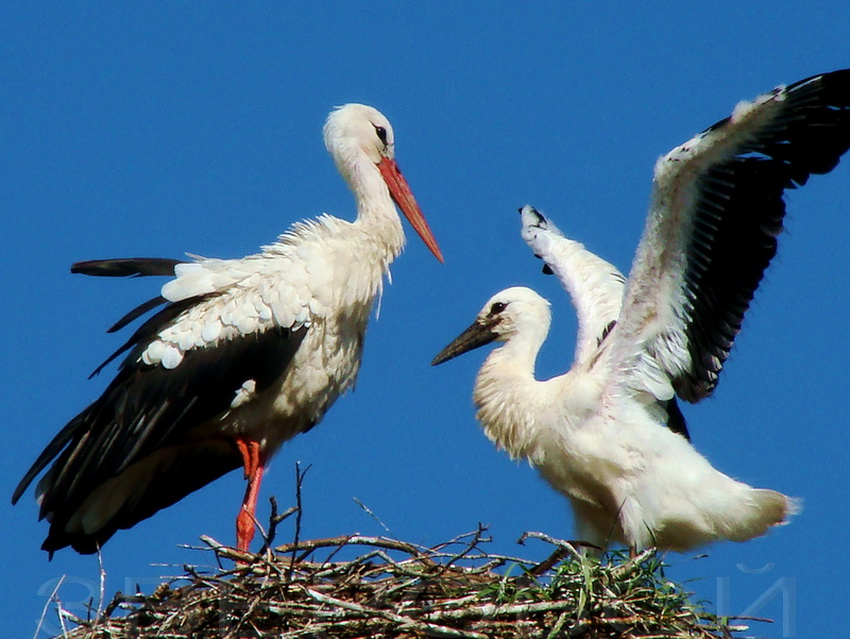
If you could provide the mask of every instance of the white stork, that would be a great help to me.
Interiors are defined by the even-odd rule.
[[[850,69],[812,77],[738,105],[731,115],[659,159],[655,167],[653,192],[647,223],[627,282],[614,266],[567,238],[530,206],[521,209],[524,240],[566,287],[578,312],[576,357],[569,372],[545,381],[534,380],[534,363],[551,323],[548,301],[523,286],[503,290],[488,301],[472,325],[433,359],[435,365],[494,340],[504,344],[490,353],[475,379],[474,395],[477,416],[489,438],[515,458],[525,458],[573,505],[579,537],[601,547],[617,541],[635,550],[647,547],[683,551],[718,540],[744,541],[765,533],[770,527],[787,521],[800,504],[776,491],[752,488],[719,472],[693,448],[676,397],[694,403],[711,394],[764,271],[775,254],[785,212],[783,190],[804,184],[811,174],[828,174],[850,146]]]
[[[394,201],[440,262],[440,250],[394,158],[394,133],[388,120],[373,107],[350,103],[331,112],[324,127],[324,143],[357,200],[357,219],[351,222],[326,215],[294,225],[274,243],[243,259],[196,259],[191,262],[163,259],[99,260],[74,264],[72,272],[109,276],[174,275],[162,288],[161,296],[136,308],[109,330],[115,331],[164,302],[166,306],[142,324],[122,347],[94,372],[125,351],[130,351],[103,395],[73,419],[54,437],[18,485],[12,500],[14,504],[33,479],[53,461],[36,488],[41,518],[47,518],[51,528],[42,548],[51,553],[68,545],[82,553],[93,553],[119,529],[128,528],[232,470],[243,466],[248,485],[236,523],[238,549],[247,550],[254,533],[254,512],[264,468],[282,443],[316,425],[336,398],[353,384],[359,368],[367,319],[393,259],[401,253],[405,238]]]

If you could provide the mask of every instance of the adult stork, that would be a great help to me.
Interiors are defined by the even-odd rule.
[[[327,215],[295,224],[274,243],[243,259],[117,259],[83,262],[72,265],[72,272],[106,276],[171,275],[158,297],[136,308],[109,330],[115,331],[161,304],[168,304],[151,317],[97,370],[122,353],[129,351],[113,381],[96,401],[74,418],[53,438],[18,485],[12,500],[15,504],[32,480],[53,461],[35,488],[41,516],[51,523],[42,548],[52,554],[67,545],[82,553],[93,553],[119,529],[128,528],[241,465],[248,483],[236,523],[238,549],[247,550],[254,533],[254,512],[264,468],[282,443],[318,423],[335,399],[352,385],[358,372],[368,317],[393,259],[402,251],[405,237],[394,201],[439,261],[443,256],[394,158],[394,133],[389,121],[376,108],[350,103],[331,112],[324,127],[324,143],[357,200],[357,216],[353,223]]]
[[[494,340],[504,344],[490,353],[476,377],[474,392],[477,416],[489,438],[515,458],[528,458],[554,489],[565,495],[573,505],[579,536],[604,549],[611,541],[624,543],[634,550],[648,546],[683,551],[718,540],[746,541],[787,520],[798,508],[798,502],[776,491],[752,488],[721,473],[693,448],[676,397],[695,403],[712,393],[764,270],[774,256],[785,211],[783,190],[804,184],[811,174],[829,173],[850,146],[850,69],[812,77],[738,105],[731,115],[665,155],[656,164],[649,216],[627,281],[615,267],[568,238],[529,205],[521,209],[524,240],[562,281],[578,312],[576,359],[567,373],[542,382],[534,379],[534,361],[550,327],[549,303],[529,288],[513,287],[496,294],[487,302],[472,325],[433,359],[435,365]]]

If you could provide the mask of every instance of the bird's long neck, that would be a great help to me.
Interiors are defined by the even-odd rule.
[[[353,170],[346,177],[357,204],[357,216],[353,224],[357,228],[362,231],[364,237],[373,250],[369,254],[378,256],[381,261],[382,272],[386,272],[392,260],[400,254],[404,246],[405,238],[401,222],[388,188],[375,164],[367,158],[359,158],[353,165]]]
[[[473,400],[478,410],[476,415],[489,439],[509,453],[512,458],[528,457],[533,456],[533,447],[537,425],[535,417],[539,412],[537,405],[547,383],[537,381],[534,376],[535,361],[543,339],[520,339],[521,335],[515,337],[489,354],[477,375],[473,395]]]

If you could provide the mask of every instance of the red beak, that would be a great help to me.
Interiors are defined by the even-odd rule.
[[[395,160],[384,157],[377,165],[389,189],[391,196],[422,240],[440,262],[445,262],[434,237],[405,179],[401,173]]]

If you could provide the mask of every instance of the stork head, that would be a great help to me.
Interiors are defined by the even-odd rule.
[[[393,200],[417,233],[439,261],[443,263],[443,258],[435,239],[413,195],[394,158],[394,132],[388,119],[375,108],[363,104],[351,103],[334,109],[328,117],[323,130],[325,144],[340,172],[349,183],[357,196],[359,180],[363,177],[357,175],[363,161],[367,161],[376,167]]]
[[[356,103],[351,103],[336,108],[329,115],[324,128],[324,139],[326,147],[336,160],[341,147],[352,147],[365,154],[376,165],[385,157],[394,159],[394,134],[391,124],[383,114],[373,107]]]
[[[511,287],[500,292],[490,298],[478,314],[476,320],[432,360],[432,365],[437,365],[493,341],[508,342],[515,338],[529,340],[528,349],[536,354],[549,330],[551,318],[548,301],[531,289],[524,287]]]

